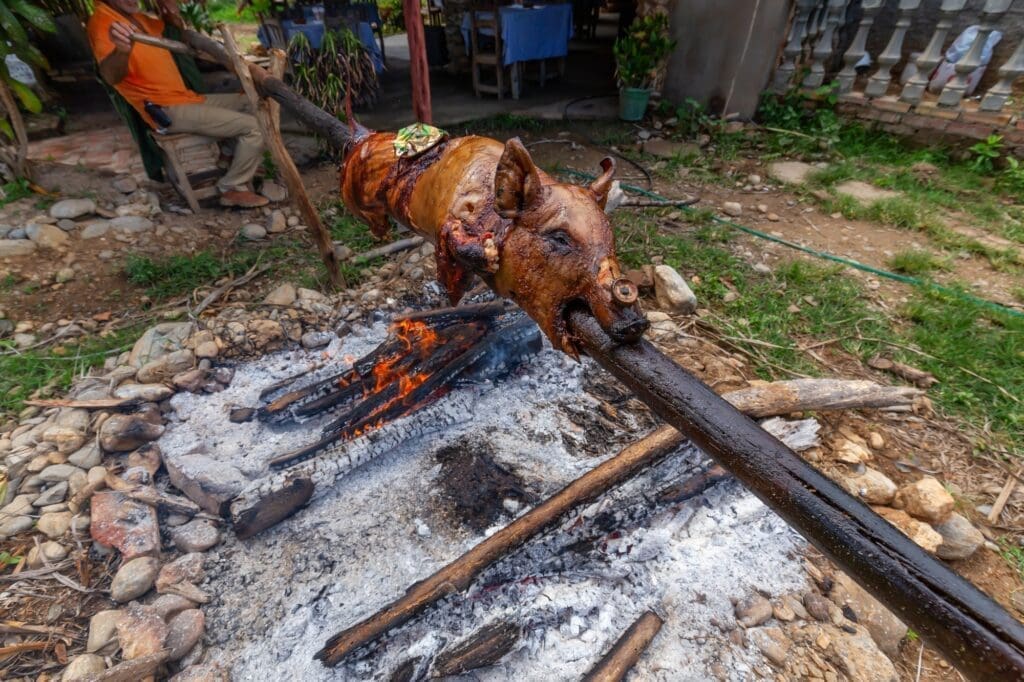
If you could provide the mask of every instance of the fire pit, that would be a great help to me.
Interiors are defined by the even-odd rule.
[[[211,659],[230,667],[235,679],[266,679],[269,670],[280,679],[355,679],[451,672],[465,666],[457,646],[479,633],[500,632],[500,644],[477,674],[481,679],[578,679],[640,614],[651,609],[670,617],[638,670],[642,675],[687,673],[710,677],[715,666],[750,672],[762,657],[753,650],[729,646],[728,629],[708,625],[733,621],[734,601],[756,590],[775,596],[801,587],[807,581],[796,551],[803,543],[786,524],[735,483],[725,483],[682,505],[658,503],[656,493],[706,465],[700,452],[687,444],[630,482],[574,513],[567,521],[484,572],[467,594],[450,598],[333,670],[312,659],[328,637],[377,609],[508,522],[649,430],[654,422],[634,401],[622,400],[613,413],[600,397],[603,375],[586,359],[581,365],[538,341],[535,326],[489,308],[457,319],[420,317],[356,328],[319,351],[287,351],[238,365],[229,388],[210,395],[180,393],[172,400],[177,416],[158,442],[173,479],[210,509],[229,510],[247,539],[233,536],[207,554],[205,591],[215,598],[205,608]],[[281,495],[292,507],[309,506],[265,528],[245,525]],[[236,423],[228,418],[242,408],[260,408],[258,418]]]

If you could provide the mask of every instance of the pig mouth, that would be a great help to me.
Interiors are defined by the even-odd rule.
[[[601,326],[611,339],[618,344],[627,344],[637,342],[649,327],[649,321],[634,307],[619,310],[614,321],[610,324]],[[572,298],[558,306],[555,317],[558,338],[562,346],[562,350],[576,358],[579,358],[579,350],[571,334],[570,316],[575,312],[581,311],[594,316],[594,312],[586,300],[579,298]]]

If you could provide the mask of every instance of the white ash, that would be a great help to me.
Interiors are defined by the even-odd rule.
[[[400,664],[417,655],[424,666],[445,647],[495,620],[511,619],[525,626],[521,642],[499,664],[472,673],[477,680],[578,679],[644,610],[654,608],[667,620],[632,679],[708,679],[717,662],[735,679],[749,679],[760,655],[734,645],[714,623],[733,623],[732,599],[758,591],[774,596],[801,588],[806,580],[796,556],[802,542],[786,524],[734,481],[721,484],[682,505],[661,508],[650,501],[653,493],[701,468],[704,456],[690,445],[582,510],[482,574],[466,594],[450,597],[391,634],[364,656],[329,670],[312,658],[328,638],[399,597],[408,586],[444,566],[527,508],[516,500],[503,501],[506,517],[485,532],[473,532],[454,518],[443,501],[437,450],[458,444],[486,442],[495,462],[511,471],[537,499],[543,499],[621,448],[608,443],[603,457],[588,456],[582,446],[596,437],[568,417],[568,410],[597,412],[598,402],[583,390],[583,368],[548,348],[511,377],[496,384],[459,389],[435,404],[435,410],[457,405],[468,418],[403,443],[319,490],[310,507],[248,541],[230,538],[208,553],[206,591],[216,596],[206,610],[211,657],[231,667],[233,680],[327,680],[386,679]],[[264,475],[266,459],[307,443],[320,432],[316,425],[272,430],[259,423],[233,424],[226,419],[231,406],[253,406],[261,388],[320,359],[320,352],[295,351],[238,366],[231,388],[213,395],[179,395],[172,403],[184,421],[173,423],[159,443],[165,453],[185,453],[202,444],[255,479]],[[384,325],[332,342],[326,351],[336,358],[367,353],[386,335]]]

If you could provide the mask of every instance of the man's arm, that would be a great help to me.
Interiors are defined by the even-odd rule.
[[[120,82],[127,74],[130,54],[132,49],[131,35],[136,32],[135,28],[128,23],[116,22],[110,26],[110,37],[116,48],[109,55],[100,62],[99,67],[100,76],[108,83],[114,85]]]

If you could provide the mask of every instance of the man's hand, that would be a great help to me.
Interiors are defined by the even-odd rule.
[[[111,24],[109,32],[110,37],[115,46],[116,51],[123,54],[128,54],[131,50],[133,46],[131,39],[132,35],[137,32],[135,27],[130,24],[122,22],[115,22]]]

